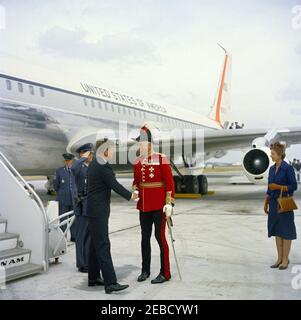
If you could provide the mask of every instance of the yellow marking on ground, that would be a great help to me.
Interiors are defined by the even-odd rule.
[[[184,193],[176,193],[175,196],[175,198],[180,199],[199,199],[203,196],[200,194]],[[215,193],[215,191],[207,191],[209,192],[205,195],[214,195]]]
[[[196,194],[180,193],[176,193],[175,196],[175,198],[179,198],[177,199],[181,198],[184,199],[182,198],[189,199],[199,199],[201,198],[201,194]]]

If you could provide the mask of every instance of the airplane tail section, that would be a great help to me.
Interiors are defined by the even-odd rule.
[[[214,100],[214,103],[209,115],[209,118],[215,121],[224,129],[228,127],[229,123],[229,114],[231,107],[230,101],[231,85],[231,68],[232,60],[231,56],[227,50],[223,48],[223,47],[219,45],[225,53],[225,55],[223,67],[219,82],[217,93]]]

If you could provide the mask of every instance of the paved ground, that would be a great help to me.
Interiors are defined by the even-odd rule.
[[[292,273],[292,266],[301,265],[301,252],[300,239],[293,243],[290,268],[284,271],[270,269],[269,267],[275,260],[275,248],[273,239],[267,239],[266,226],[266,217],[262,210],[265,187],[250,185],[229,185],[227,176],[209,176],[210,188],[217,193],[198,200],[177,200],[174,233],[176,247],[183,279],[179,280],[172,253],[171,258],[172,280],[161,285],[153,285],[148,281],[139,284],[136,279],[140,271],[140,230],[138,224],[138,214],[133,205],[115,196],[113,198],[110,227],[113,258],[119,282],[130,284],[130,289],[117,294],[105,295],[103,288],[88,288],[86,275],[77,272],[75,268],[75,250],[73,245],[69,246],[69,252],[61,260],[61,264],[51,266],[48,273],[19,280],[7,285],[7,289],[0,291],[0,299],[157,299],[301,299],[301,290],[293,289],[291,283],[296,275]],[[159,250],[153,238],[152,278],[159,272]],[[299,231],[301,230],[301,220],[299,211],[296,211],[296,224]],[[300,190],[297,194],[297,201],[301,204]]]

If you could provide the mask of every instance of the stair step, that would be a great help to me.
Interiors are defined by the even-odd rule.
[[[39,273],[43,271],[43,266],[38,265],[29,263],[24,265],[23,265],[7,269],[6,272],[6,281],[12,281],[21,278]]]
[[[0,251],[0,267],[5,267],[6,270],[10,268],[11,268],[29,263],[30,259],[31,250],[27,249],[16,248],[12,249]]]
[[[5,233],[6,231],[7,221],[5,219],[1,219],[0,217],[0,233]]]
[[[12,249],[17,247],[17,243],[19,236],[18,234],[9,233],[5,232],[6,233],[0,233],[0,251]]]

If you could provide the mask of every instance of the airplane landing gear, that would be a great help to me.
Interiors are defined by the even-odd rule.
[[[181,177],[177,176],[174,176],[175,188],[175,192],[178,193],[188,193],[206,195],[208,192],[208,184],[207,177],[204,175],[192,176],[194,175],[186,175]]]
[[[198,176],[199,188],[199,193],[203,195],[206,195],[208,192],[208,181],[206,176],[204,175],[200,175]]]
[[[192,175],[182,175],[173,163],[171,161],[171,164],[174,169],[177,173],[179,175],[175,176],[174,175],[175,191],[177,193],[185,193],[200,194],[204,195],[208,193],[208,184],[207,177],[204,175],[200,175],[196,176]]]

